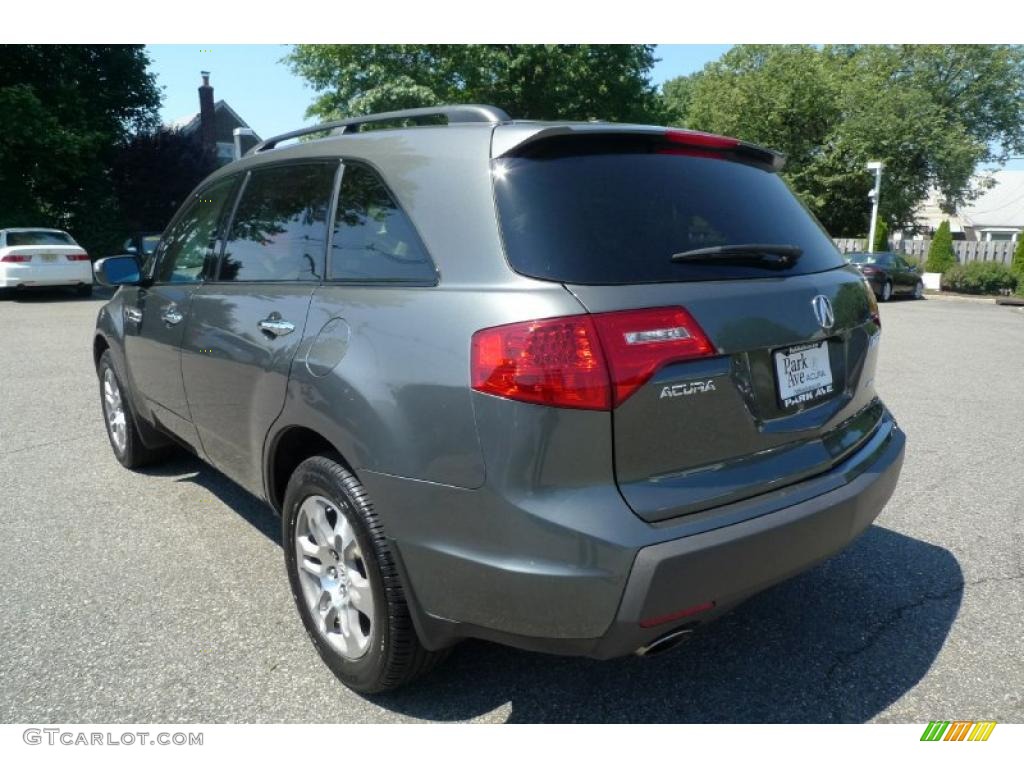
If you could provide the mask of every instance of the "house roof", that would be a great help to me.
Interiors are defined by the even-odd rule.
[[[991,177],[996,183],[979,197],[959,209],[958,214],[964,225],[977,228],[994,227],[1024,228],[1024,171],[1008,170],[1002,170],[992,173]]]
[[[200,121],[200,112],[194,113],[181,117],[169,123],[168,127],[188,133],[198,130]],[[214,107],[215,113],[225,109],[234,119],[240,125],[238,127],[251,128],[248,124],[225,100],[222,99],[215,102]]]

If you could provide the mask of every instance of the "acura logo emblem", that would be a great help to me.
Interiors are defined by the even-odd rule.
[[[833,327],[834,323],[834,313],[832,305],[829,299],[823,295],[817,295],[812,300],[812,307],[819,324],[823,329],[827,330]]]

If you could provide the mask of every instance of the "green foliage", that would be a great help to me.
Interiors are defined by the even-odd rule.
[[[159,93],[142,46],[110,45],[0,45],[0,112],[4,119],[3,140],[0,144],[0,226],[52,226],[68,230],[89,251],[98,254],[117,243],[122,230],[108,170],[118,145],[134,132],[156,124]]]
[[[1016,274],[1024,281],[1024,232],[1019,233],[1011,264],[1012,271]]]
[[[376,112],[449,103],[489,103],[501,107],[517,119],[606,119],[624,121],[665,121],[666,114],[656,89],[650,82],[650,72],[655,62],[653,45],[360,45],[296,45],[284,61],[319,94],[306,115],[326,119]]]
[[[926,264],[926,271],[944,273],[951,268],[956,265],[956,259],[952,244],[952,239],[948,220],[944,220],[937,230],[930,244]]]
[[[943,289],[966,294],[984,294],[995,295],[1016,289],[1021,281],[1009,267],[999,262],[972,261],[966,264],[958,264],[951,267],[943,273],[942,282]]]
[[[883,219],[876,222],[876,228],[873,249],[876,252],[883,252],[889,250],[888,235],[888,226]]]
[[[868,46],[748,45],[735,47],[694,75],[669,81],[663,87],[665,106],[687,127],[732,135],[783,151],[788,156],[784,176],[834,236],[855,236],[867,230],[870,211],[865,199],[874,179],[865,166],[870,159],[884,162],[879,216],[898,227],[913,226],[915,209],[934,185],[950,207],[970,197],[969,180],[979,162],[999,162],[1024,150],[1024,47],[1001,45],[872,45]]]
[[[125,232],[148,231],[162,231],[193,188],[217,167],[216,156],[203,148],[197,136],[188,136],[179,131],[161,128],[138,134],[123,145],[118,151],[112,162],[111,177]]]

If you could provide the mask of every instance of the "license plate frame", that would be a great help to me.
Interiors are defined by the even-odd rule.
[[[835,393],[835,377],[832,368],[828,340],[791,346],[773,351],[772,355],[775,372],[775,383],[776,395],[780,406],[785,410],[790,410],[807,407],[831,398]]]

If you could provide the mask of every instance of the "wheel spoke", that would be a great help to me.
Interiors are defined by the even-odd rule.
[[[322,577],[322,566],[319,564],[314,562],[306,557],[301,558],[300,568],[304,571],[318,578]]]
[[[358,610],[350,606],[345,612],[347,622],[350,629],[348,636],[348,640],[355,645],[359,652],[365,651],[370,639],[369,635],[363,633]]]
[[[348,575],[350,580],[349,593],[352,604],[362,613],[372,620],[374,609],[374,599],[372,589],[368,579],[364,578],[358,571],[353,568],[348,568]]]

